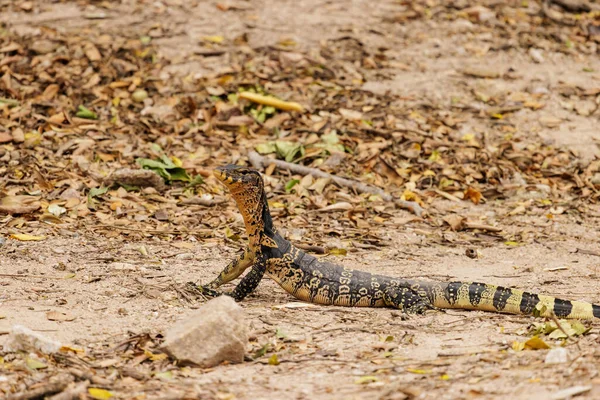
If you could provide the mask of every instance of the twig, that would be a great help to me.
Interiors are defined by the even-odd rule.
[[[193,198],[189,198],[182,201],[181,204],[190,205],[200,205],[208,207],[211,207],[220,204],[224,203],[227,201],[224,199],[219,198],[217,199],[213,198],[195,197],[191,197]]]
[[[77,384],[71,383],[68,387],[64,389],[64,391],[49,398],[49,400],[74,400],[78,399],[87,392],[87,389],[90,383],[86,380]]]
[[[488,225],[470,222],[465,222],[465,227],[469,229],[478,229],[487,231],[492,232],[501,232],[502,228],[492,226]]]
[[[6,104],[12,107],[18,106],[20,104],[18,100],[11,99],[5,98],[0,98],[0,104]]]
[[[578,248],[577,248],[575,252],[576,253],[578,253],[588,255],[600,256],[600,253],[595,251]]]
[[[29,390],[27,390],[9,395],[5,398],[8,400],[27,400],[34,399],[43,398],[48,395],[54,394],[63,390],[72,382],[74,378],[68,374],[63,374],[58,376],[51,378],[50,382],[46,383],[39,387]]]
[[[323,254],[327,253],[325,248],[321,246],[298,243],[295,243],[295,247],[297,247],[303,250],[313,252],[319,254]]]
[[[555,323],[562,333],[566,335],[567,339],[571,339],[576,345],[579,349],[580,351],[579,342],[576,338],[575,340],[572,335],[571,335],[563,328],[554,312],[550,313],[550,317]]]
[[[0,277],[4,277],[23,278],[33,278],[52,279],[71,279],[68,277],[62,277],[52,276],[40,275],[20,274],[10,274],[2,273],[1,275],[0,273]]]
[[[442,191],[438,189],[434,189],[433,192],[451,201],[457,202],[461,202],[462,200],[459,198],[455,196],[448,193]]]
[[[426,211],[416,202],[400,200],[393,198],[390,194],[379,188],[349,179],[339,177],[314,168],[307,167],[279,160],[274,160],[261,156],[253,150],[248,153],[248,158],[251,164],[257,169],[261,169],[265,166],[272,164],[279,168],[286,169],[294,173],[302,175],[311,175],[318,178],[328,178],[340,186],[349,187],[359,192],[379,195],[383,200],[394,203],[400,207],[408,210],[421,217],[426,215]]]

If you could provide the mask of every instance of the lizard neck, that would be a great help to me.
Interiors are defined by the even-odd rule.
[[[234,197],[243,217],[246,230],[249,240],[249,247],[256,253],[260,253],[263,246],[272,247],[275,243],[275,236],[276,232],[269,209],[266,194],[263,188],[257,188],[251,191],[247,190],[239,194],[234,194]]]

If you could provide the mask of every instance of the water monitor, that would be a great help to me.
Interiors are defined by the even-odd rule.
[[[228,188],[236,202],[244,220],[249,242],[244,252],[234,260],[209,284],[197,288],[207,295],[214,296],[224,294],[217,291],[218,287],[239,277],[246,269],[251,268],[250,272],[244,276],[234,290],[227,294],[240,301],[257,287],[265,273],[286,291],[302,301],[327,305],[366,307],[393,307],[412,314],[421,314],[430,309],[456,308],[548,317],[553,314],[560,318],[574,318],[583,319],[600,318],[600,306],[584,302],[563,300],[549,296],[536,294],[500,286],[474,282],[445,282],[405,279],[368,273],[321,261],[297,248],[279,234],[273,224],[261,175],[256,170],[236,165],[228,165],[215,169],[214,174]]]

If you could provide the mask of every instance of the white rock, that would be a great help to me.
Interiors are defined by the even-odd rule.
[[[58,352],[62,345],[61,343],[52,339],[48,338],[21,325],[13,325],[10,333],[4,346],[4,350],[8,352],[27,351],[27,352],[34,351],[39,351],[46,354],[52,354]]]
[[[194,364],[205,368],[217,365],[224,361],[238,363],[243,361],[248,341],[247,325],[243,309],[229,296],[221,296],[207,302],[199,309],[183,320],[179,321],[166,332],[163,350],[181,362]]]
[[[543,56],[541,51],[538,49],[531,47],[528,52],[529,56],[531,57],[534,62],[539,63],[543,63],[545,60]]]
[[[567,349],[561,347],[557,347],[548,351],[548,352],[545,359],[545,363],[548,364],[557,364],[566,363],[568,360],[568,353]]]

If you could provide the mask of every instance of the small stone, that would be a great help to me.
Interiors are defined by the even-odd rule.
[[[239,363],[243,362],[248,340],[247,326],[243,310],[231,297],[223,295],[209,301],[186,318],[179,321],[166,332],[163,350],[183,363],[192,364],[207,368],[215,366],[224,361]]]
[[[31,330],[21,325],[13,325],[4,347],[5,352],[13,352],[24,351],[26,352],[39,351],[45,354],[52,354],[58,352],[62,346],[61,342],[56,341]]]
[[[561,347],[557,347],[550,350],[548,352],[545,359],[545,363],[548,364],[557,364],[566,363],[568,360],[568,353],[567,349]]]
[[[109,267],[112,271],[123,272],[132,271],[136,271],[138,270],[137,266],[134,265],[129,263],[119,262],[114,262],[109,265]]]
[[[452,23],[450,28],[453,32],[457,33],[461,33],[470,32],[474,30],[475,25],[471,22],[468,20],[463,18],[459,18]]]
[[[13,139],[12,135],[10,133],[6,132],[0,132],[0,143],[7,143],[12,141]]]
[[[582,116],[589,116],[595,111],[597,107],[595,103],[591,101],[580,101],[575,104],[575,109],[578,114]]]
[[[23,143],[25,140],[25,136],[24,131],[20,128],[15,128],[17,129],[13,130],[12,135],[13,141],[16,143]]]
[[[562,123],[562,119],[556,117],[550,116],[544,116],[539,118],[539,121],[542,126],[551,128],[558,127]]]
[[[145,99],[148,98],[148,92],[142,89],[138,89],[137,91],[136,89],[132,95],[132,99],[136,102],[140,103],[144,102]]]
[[[162,221],[168,221],[169,219],[169,215],[167,211],[163,209],[160,209],[155,212],[154,216],[157,220]]]
[[[541,51],[538,49],[531,47],[528,52],[529,56],[531,57],[534,62],[539,63],[543,63],[545,60],[543,56]]]
[[[35,41],[30,45],[30,49],[35,52],[39,54],[45,54],[53,52],[59,46],[58,43],[49,40],[43,39]]]
[[[492,10],[488,8],[483,6],[477,5],[478,6],[473,6],[466,9],[462,10],[462,12],[466,13],[469,17],[474,18],[480,22],[485,22],[490,20],[496,17],[496,13]]]

